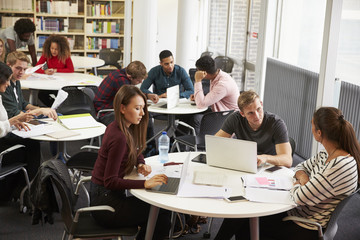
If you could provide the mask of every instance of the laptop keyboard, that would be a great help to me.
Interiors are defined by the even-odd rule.
[[[157,186],[153,188],[154,190],[162,192],[176,193],[179,185],[180,179],[181,178],[168,178],[168,183],[166,184],[162,184],[161,186]]]

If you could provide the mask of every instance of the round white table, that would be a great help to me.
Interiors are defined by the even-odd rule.
[[[99,127],[97,127],[78,129],[70,130],[78,133],[80,133],[79,134],[75,136],[62,138],[58,139],[54,138],[44,135],[37,136],[35,137],[31,137],[31,139],[42,141],[57,142],[58,146],[57,151],[58,151],[57,155],[62,154],[63,154],[64,159],[68,159],[69,157],[66,152],[66,142],[83,140],[85,139],[89,139],[103,135],[106,129],[106,126],[102,124],[101,123]],[[46,119],[41,119],[39,120],[44,121],[51,125],[45,127],[51,127],[55,132],[58,131],[63,131],[68,129],[61,124],[56,121],[52,120],[54,119],[44,118]]]
[[[105,63],[105,61],[101,59],[97,58],[90,57],[84,56],[71,56],[72,61],[75,69],[82,68],[93,68],[94,70],[94,74],[97,75],[97,67],[103,66]]]
[[[163,131],[169,132],[170,129],[170,134],[168,134],[169,137],[173,135],[175,135],[176,127],[175,115],[179,115],[194,114],[203,112],[207,110],[207,108],[197,108],[197,106],[192,104],[189,100],[185,99],[180,99],[180,100],[179,104],[175,107],[170,109],[159,107],[166,103],[166,99],[160,99],[158,103],[157,104],[149,103],[148,104],[148,111],[152,113],[166,114],[168,117],[167,122],[167,126],[163,129],[154,135],[154,136],[147,140],[147,144],[148,143],[152,140],[161,135]]]
[[[146,235],[146,240],[151,240],[155,226],[159,209],[160,208],[166,209],[172,211],[201,216],[224,218],[250,218],[250,223],[251,239],[259,239],[259,230],[258,217],[280,213],[293,208],[292,205],[268,203],[261,203],[245,201],[234,203],[229,203],[223,199],[201,198],[180,198],[175,195],[150,192],[143,189],[132,189],[131,193],[141,200],[151,204]],[[225,186],[232,189],[232,195],[243,195],[244,192],[241,177],[248,173],[212,167],[205,164],[190,162],[189,168],[191,177],[193,171],[198,168],[204,171],[209,171],[220,172],[226,174],[227,178]],[[188,154],[187,152],[169,153],[169,161],[174,162],[183,162]],[[293,176],[292,170],[284,168],[273,173],[261,173],[264,174],[271,174]],[[147,164],[152,165],[159,165],[158,156],[154,156],[145,159]],[[191,152],[191,160],[201,152]]]
[[[99,86],[103,79],[99,77],[92,75],[80,73],[55,73],[54,75],[50,75],[34,73],[25,79],[21,80],[21,84],[22,88],[26,88],[30,89],[29,103],[34,103],[34,90],[60,90],[63,86],[82,85],[92,85]]]

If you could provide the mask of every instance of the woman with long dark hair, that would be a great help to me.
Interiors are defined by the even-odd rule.
[[[268,239],[302,239],[318,239],[318,234],[314,225],[291,221],[282,221],[282,219],[288,215],[302,217],[319,223],[325,229],[334,209],[342,200],[355,191],[359,183],[360,157],[360,146],[351,123],[346,120],[339,109],[331,107],[321,107],[314,113],[312,121],[312,131],[314,138],[324,146],[325,150],[320,151],[318,154],[296,166],[294,178],[294,185],[290,192],[293,199],[297,206],[288,212],[260,218],[260,237]],[[249,239],[249,219],[225,219],[215,239],[223,240],[230,239],[235,233],[236,239]]]
[[[163,174],[156,175],[147,180],[134,180],[124,179],[124,176],[130,174],[136,166],[138,172],[146,176],[151,172],[151,167],[145,164],[144,158],[141,153],[146,147],[146,132],[148,121],[148,112],[146,104],[146,97],[136,86],[128,85],[123,85],[116,94],[114,101],[115,121],[108,125],[103,140],[94,168],[91,181],[91,206],[104,205],[109,205],[115,209],[114,213],[103,211],[94,212],[93,215],[96,221],[106,227],[123,227],[136,225],[141,227],[140,233],[138,234],[137,239],[142,239],[144,238],[150,205],[132,196],[127,198],[125,190],[132,189],[150,188],[167,182],[167,177]],[[153,239],[163,239],[168,235],[170,227],[170,215],[168,211],[160,211]]]

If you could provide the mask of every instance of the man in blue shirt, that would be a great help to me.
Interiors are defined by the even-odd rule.
[[[148,90],[153,83],[153,92],[158,95],[159,98],[166,98],[166,89],[173,86],[178,85],[180,86],[180,98],[189,98],[194,92],[194,88],[189,76],[184,68],[183,68],[178,65],[174,64],[174,59],[172,53],[168,50],[163,50],[159,55],[160,61],[160,65],[154,67],[149,71],[148,76],[143,82],[140,89],[147,95],[152,93],[152,92]]]

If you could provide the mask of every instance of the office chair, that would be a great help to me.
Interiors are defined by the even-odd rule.
[[[295,152],[296,148],[296,143],[294,139],[290,137],[289,136],[289,140],[291,147],[292,151],[291,155],[293,156]]]
[[[360,189],[359,187],[356,191],[341,201],[336,207],[331,216],[324,233],[322,227],[319,223],[309,220],[305,218],[294,216],[288,216],[284,218],[283,217],[283,221],[293,220],[294,221],[302,222],[307,224],[311,224],[317,227],[319,240],[333,240],[336,234],[338,227],[338,220],[341,213],[345,206],[349,203],[351,199],[356,199],[358,193]]]
[[[216,68],[220,68],[223,71],[229,73],[231,73],[233,68],[234,64],[233,60],[228,57],[224,56],[218,56],[214,59],[216,67]]]
[[[207,51],[203,52],[201,55],[201,57],[206,56],[212,56],[213,54],[213,52]]]
[[[26,164],[24,163],[17,162],[4,166],[2,166],[2,162],[3,158],[4,155],[13,151],[20,148],[25,147],[24,145],[17,144],[5,150],[0,153],[0,179],[2,179],[9,175],[14,174],[21,170],[22,171],[23,171],[26,183],[26,185],[21,192],[20,197],[20,212],[26,213],[28,207],[24,206],[24,194],[27,189],[30,189],[30,183],[28,175],[26,168],[25,170]]]
[[[89,239],[93,238],[97,239],[113,237],[130,236],[135,236],[139,230],[137,226],[132,227],[116,228],[105,228],[101,226],[95,221],[91,215],[91,211],[109,211],[113,212],[115,211],[112,207],[104,205],[100,206],[85,207],[75,210],[74,207],[78,197],[79,193],[79,187],[77,186],[74,194],[74,189],[68,187],[67,185],[52,177],[51,180],[54,189],[56,189],[60,196],[58,203],[59,208],[64,225],[64,231],[62,239],[66,239],[67,235],[67,239],[80,238],[84,238]],[[69,173],[65,171],[64,174],[67,174],[66,179],[70,179]],[[78,183],[82,185],[82,182]]]
[[[97,157],[98,153],[97,151],[100,148],[96,146],[86,145],[80,148],[83,149],[87,149],[90,151],[81,151],[77,153],[72,156],[67,160],[66,165],[69,169],[73,170],[73,182],[75,185],[79,185],[79,183],[84,176],[84,173],[91,173],[94,167]],[[90,206],[90,197],[88,192],[84,185],[80,185],[83,189],[87,198],[88,206]],[[96,151],[97,152],[91,151],[92,150],[96,150]]]
[[[225,120],[234,110],[228,110],[230,111],[213,112],[205,113],[201,121],[200,128],[200,132],[198,136],[188,135],[180,136],[175,138],[174,141],[173,145],[171,149],[172,153],[176,145],[176,143],[182,144],[194,149],[196,151],[200,150],[205,150],[205,136],[206,134],[213,135],[220,129],[222,125]],[[193,131],[195,131],[194,128]]]
[[[122,53],[120,49],[106,48],[104,48],[99,51],[99,58],[105,61],[105,64],[101,67],[108,66],[113,66],[117,68],[117,69],[121,69],[121,63]],[[97,72],[100,75],[107,75],[111,72],[115,70],[113,69],[98,69]]]

